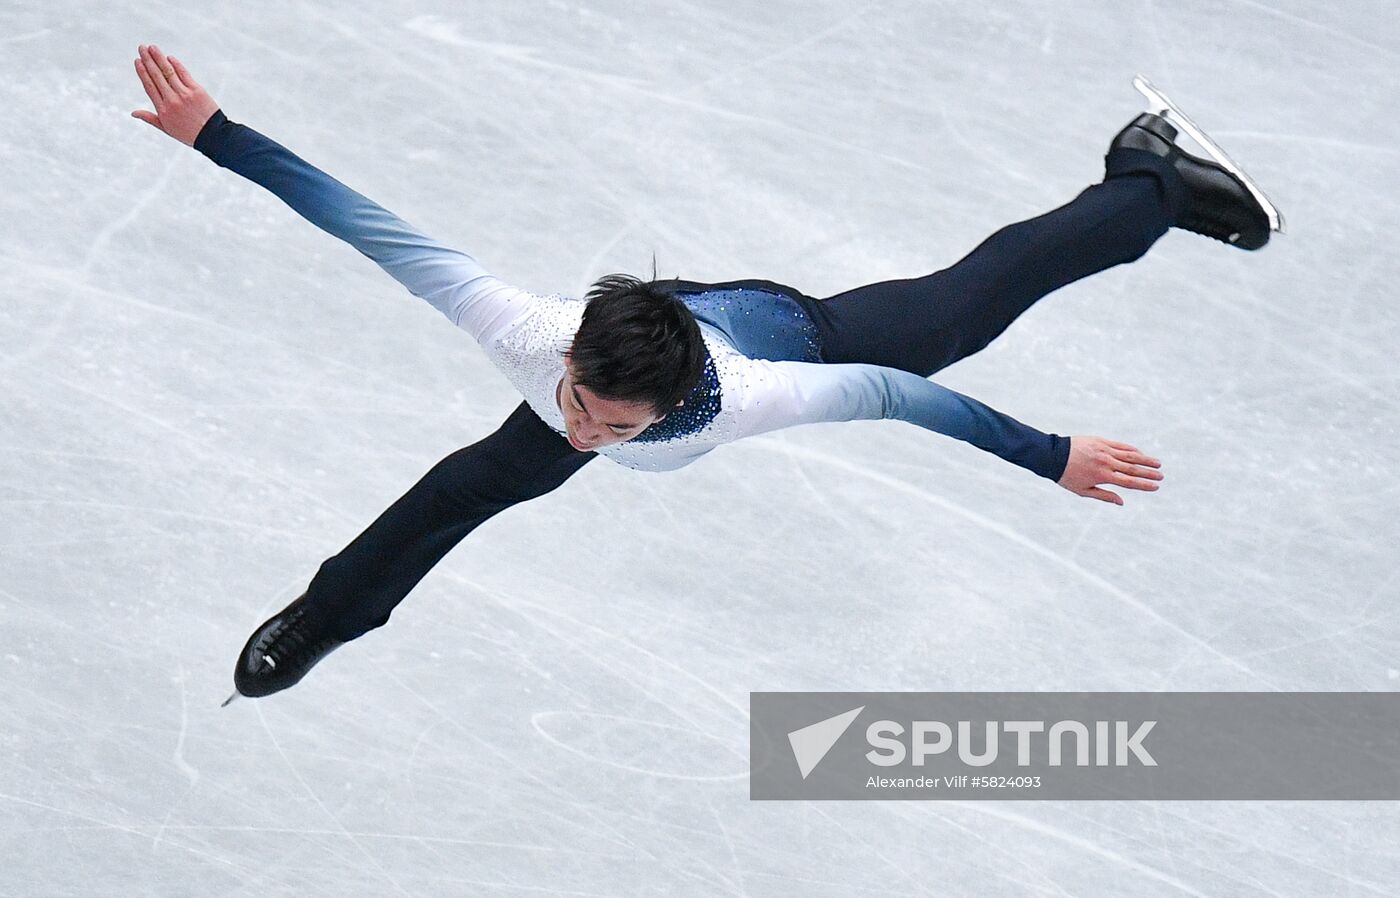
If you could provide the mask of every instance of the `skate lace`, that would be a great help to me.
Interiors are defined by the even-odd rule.
[[[1226,223],[1214,219],[1210,219],[1199,216],[1186,216],[1181,220],[1180,225],[1187,230],[1215,239],[1228,244],[1232,244],[1239,239],[1240,232]]]
[[[328,648],[338,642],[332,636],[324,635],[317,639],[311,638],[304,623],[305,610],[299,607],[282,625],[271,633],[269,641],[262,649],[264,657],[270,659],[275,668],[298,668],[307,662],[319,657]]]

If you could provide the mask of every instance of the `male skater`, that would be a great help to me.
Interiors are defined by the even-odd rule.
[[[919,278],[876,283],[821,300],[761,279],[712,284],[611,275],[598,280],[585,300],[535,295],[499,281],[467,254],[442,246],[264,136],[227,118],[181,63],[153,46],[141,46],[135,68],[155,109],[131,114],[269,190],[312,223],[347,242],[474,337],[525,399],[494,434],[445,458],[343,550],[323,563],[304,594],[253,632],[238,661],[234,684],[243,696],[264,696],[294,685],[328,652],[380,625],[431,567],[476,526],[503,509],[550,492],[599,453],[634,469],[658,471],[682,467],[724,442],[803,423],[892,417],[963,440],[1084,496],[1122,505],[1122,498],[1103,485],[1151,491],[1162,478],[1159,461],[1129,445],[1097,437],[1048,435],[929,380],[930,375],[986,346],[1037,299],[1070,282],[1141,256],[1169,227],[1178,226],[1248,250],[1260,248],[1282,224],[1276,211],[1242,172],[1164,98],[1151,94],[1164,114],[1143,113],[1109,143],[1105,179],[1057,210],[1000,230],[952,268]],[[1191,156],[1176,147],[1167,108],[1216,161]]]

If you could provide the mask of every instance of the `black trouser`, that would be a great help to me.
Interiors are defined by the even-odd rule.
[[[1165,160],[1140,150],[1119,150],[1106,158],[1108,177],[1058,209],[999,230],[952,267],[918,278],[888,281],[860,287],[823,300],[796,297],[817,326],[824,363],[860,362],[898,368],[926,377],[984,348],[1037,300],[1063,286],[1104,269],[1140,258],[1174,221],[1184,199],[1180,178]]]
[[[345,641],[386,623],[391,611],[450,549],[485,520],[508,507],[549,493],[597,454],[575,450],[522,402],[495,433],[444,458],[342,551],[322,564],[308,589],[307,606],[313,613],[331,621],[332,631]]]
[[[1057,210],[1000,230],[953,267],[921,278],[880,282],[819,301],[767,281],[732,282],[781,289],[799,302],[818,326],[823,361],[879,364],[928,375],[983,348],[1037,299],[1081,277],[1140,257],[1173,221],[1182,201],[1180,180],[1158,157],[1132,150],[1112,154],[1107,161],[1108,178]],[[551,492],[596,455],[576,451],[523,403],[494,434],[443,459],[341,552],[323,563],[308,589],[308,607],[331,618],[334,631],[347,641],[387,622],[390,612],[451,548],[486,519],[510,506]]]

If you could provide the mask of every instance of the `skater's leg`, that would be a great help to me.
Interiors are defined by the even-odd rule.
[[[924,277],[872,284],[822,300],[803,303],[818,328],[824,362],[864,362],[898,368],[927,376],[985,347],[1035,301],[1058,288],[1098,271],[1139,258],[1173,223],[1183,198],[1180,177],[1165,160],[1139,150],[1115,150],[1108,155],[1107,178],[1056,210],[999,230],[954,266]]]
[[[497,431],[477,443],[445,457],[341,552],[323,563],[309,587],[306,600],[308,611],[327,623],[337,637],[345,642],[387,622],[390,612],[449,550],[483,521],[506,508],[552,491],[596,455],[577,451],[522,403]]]

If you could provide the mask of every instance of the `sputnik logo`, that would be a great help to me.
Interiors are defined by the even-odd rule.
[[[863,710],[865,706],[861,706],[851,710],[788,733],[788,738],[802,778],[805,780],[809,774],[820,762]]]

